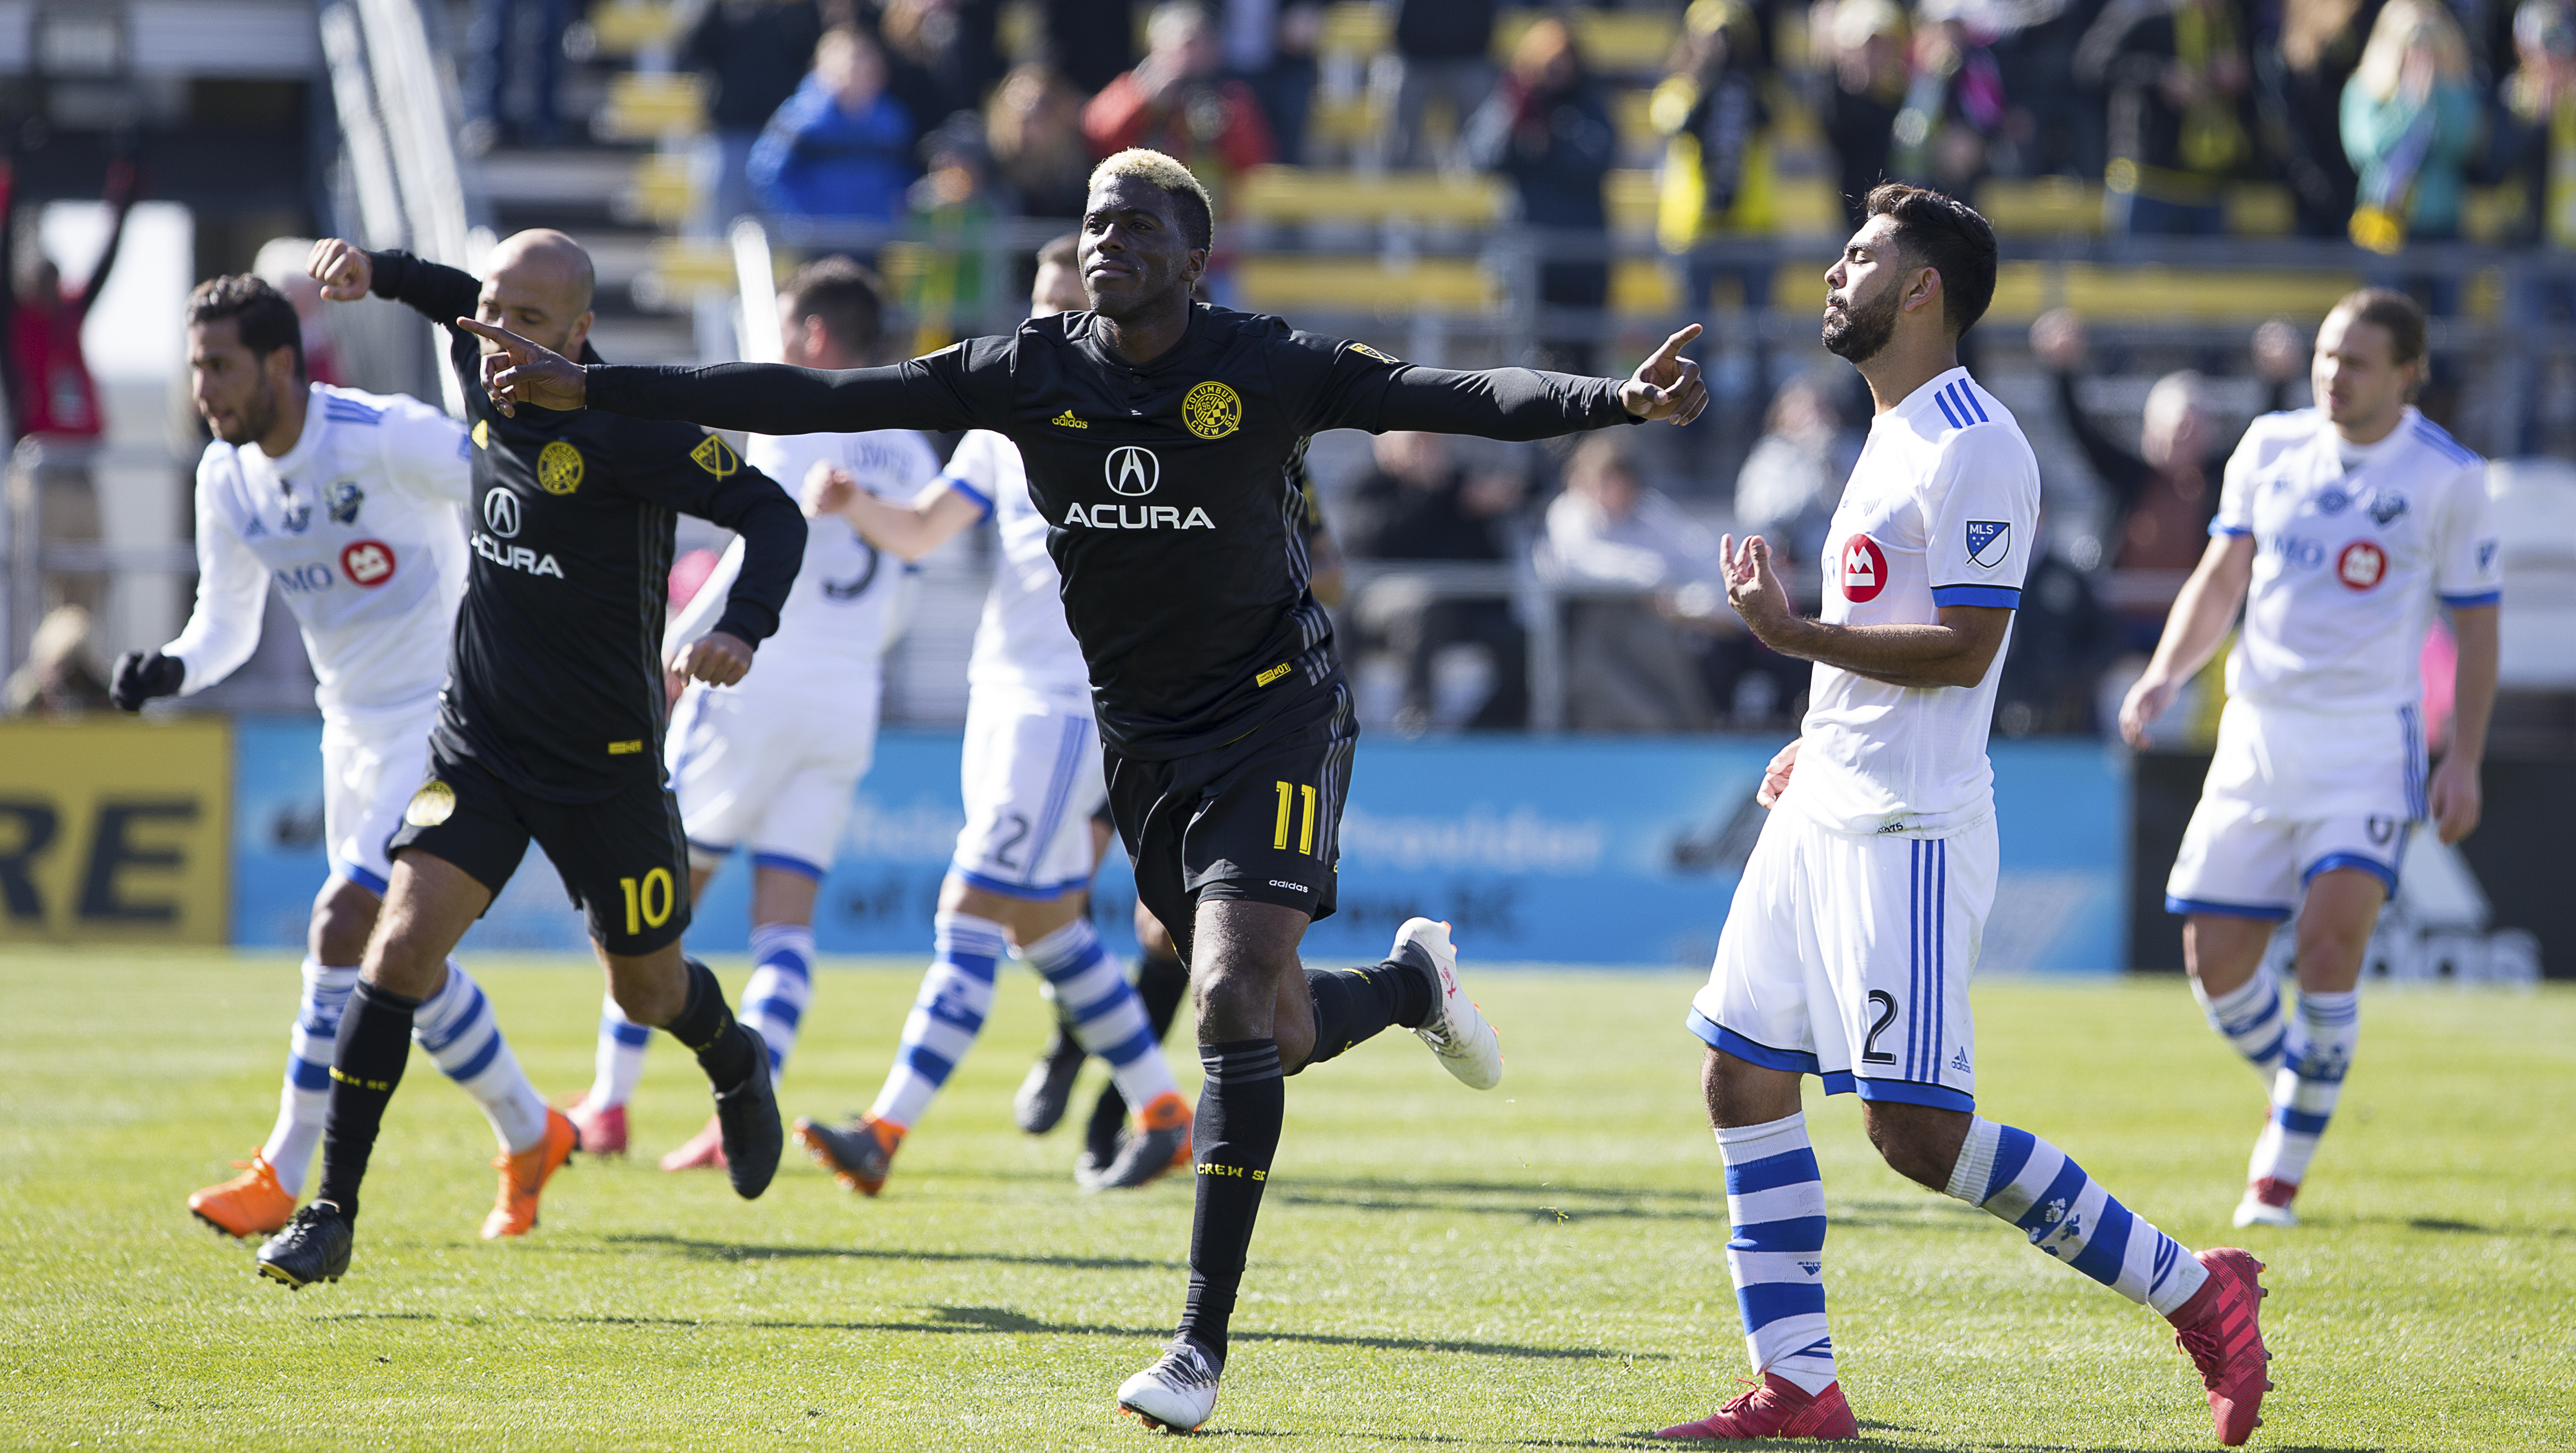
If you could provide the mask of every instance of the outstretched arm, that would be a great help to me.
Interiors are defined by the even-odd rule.
[[[509,415],[522,403],[559,411],[586,407],[631,417],[687,421],[712,428],[781,435],[906,427],[936,431],[963,430],[982,422],[931,359],[916,359],[885,367],[829,371],[774,364],[732,363],[703,368],[595,365],[586,368],[505,329],[459,316],[454,325],[500,346],[482,359],[484,385],[495,406]],[[950,360],[963,350],[951,348],[933,359]]]
[[[1695,323],[1670,336],[1627,380],[1612,380],[1513,368],[1463,372],[1415,366],[1401,369],[1389,379],[1379,399],[1375,428],[1475,435],[1506,440],[1532,440],[1615,424],[1659,420],[1685,425],[1699,416],[1709,397],[1697,364],[1679,354],[1702,330]]]
[[[111,229],[101,254],[73,307],[77,311],[86,311],[103,290],[121,251],[122,238],[139,188],[139,172],[131,158],[120,156],[110,162],[106,181],[105,198],[111,209]]]
[[[908,504],[882,499],[861,487],[850,474],[818,459],[805,480],[804,501],[809,515],[836,515],[847,521],[870,545],[893,554],[908,563],[917,563],[952,537],[982,520],[990,511],[957,488],[945,475],[923,488]]]
[[[329,301],[354,302],[375,294],[407,305],[443,327],[476,310],[481,286],[471,274],[399,251],[369,252],[344,239],[326,238],[317,242],[308,262],[308,273],[322,284],[322,294]]]

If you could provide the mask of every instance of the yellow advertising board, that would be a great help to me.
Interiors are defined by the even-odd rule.
[[[207,716],[148,721],[113,716],[61,721],[0,721],[0,943],[105,941],[220,945],[228,940],[228,852],[232,765],[229,722]]]

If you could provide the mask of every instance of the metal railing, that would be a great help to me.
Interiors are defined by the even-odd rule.
[[[0,508],[0,679],[28,662],[31,642],[45,611],[45,580],[50,576],[113,576],[135,574],[193,576],[198,571],[193,546],[187,542],[137,543],[92,539],[48,539],[44,503],[46,474],[70,474],[82,477],[95,490],[96,476],[104,471],[162,469],[184,474],[188,463],[159,449],[61,441],[31,436],[20,441],[9,457],[4,508]]]

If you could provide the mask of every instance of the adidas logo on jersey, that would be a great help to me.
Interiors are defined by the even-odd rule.
[[[520,571],[535,576],[552,576],[558,580],[566,577],[555,557],[550,553],[541,555],[529,547],[507,545],[478,530],[471,536],[471,544],[475,554],[502,568]]]
[[[1070,507],[1063,523],[1064,528],[1122,529],[1131,530],[1217,528],[1203,508],[1192,506],[1185,513],[1177,506],[1112,504],[1104,502],[1086,509],[1079,502]]]
[[[1069,409],[1048,421],[1051,425],[1060,427],[1087,430],[1089,423],[1074,416]]]

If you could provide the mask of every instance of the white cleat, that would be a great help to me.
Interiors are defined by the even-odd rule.
[[[1399,929],[1389,958],[1426,967],[1431,973],[1438,991],[1431,1016],[1414,1033],[1435,1052],[1448,1072],[1470,1088],[1487,1091],[1501,1083],[1504,1064],[1496,1033],[1460,988],[1456,973],[1456,953],[1450,942],[1448,924],[1418,917],[1407,920]]]
[[[2240,1202],[2233,1215],[2233,1225],[2238,1229],[2257,1226],[2277,1228],[2295,1228],[2301,1224],[2298,1215],[2290,1206],[2276,1206],[2263,1201],[2250,1189]]]
[[[1212,1416],[1222,1365],[1210,1359],[1202,1348],[1187,1340],[1175,1340],[1156,1363],[1128,1378],[1117,1390],[1118,1408],[1140,1419],[1147,1427],[1160,1431],[1183,1433],[1195,1431]]]

